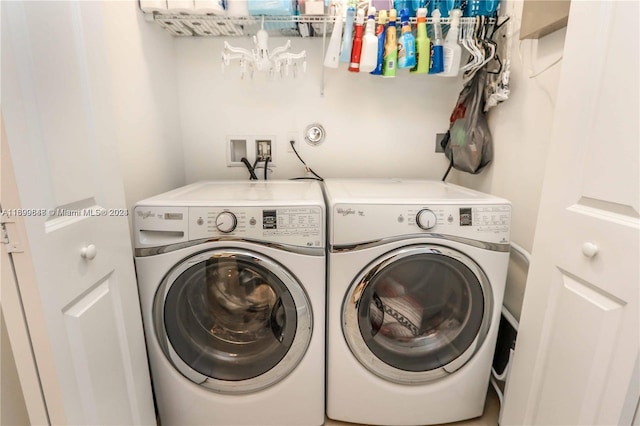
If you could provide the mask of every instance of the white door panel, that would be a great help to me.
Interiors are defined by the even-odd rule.
[[[638,30],[639,3],[619,1],[572,2],[547,171],[515,354],[502,420],[502,424],[623,424],[633,418],[640,392],[636,377],[640,341],[639,283],[640,235],[640,136],[638,131],[639,103]]]
[[[34,342],[35,363],[54,366],[40,371],[51,423],[96,424],[155,424],[140,311],[126,216],[97,214],[102,209],[123,209],[125,204],[117,154],[113,115],[100,2],[2,2],[2,66],[3,78],[2,103],[7,135],[22,209],[37,209],[35,215],[24,217],[29,249],[36,280],[32,282],[18,278],[18,286],[37,286],[21,290],[25,294],[24,307],[27,323],[39,308],[51,353],[46,355]],[[92,245],[96,248],[95,258],[82,257],[82,249]],[[58,393],[64,407],[54,406],[58,400],[52,393]],[[40,300],[28,299],[32,294]]]

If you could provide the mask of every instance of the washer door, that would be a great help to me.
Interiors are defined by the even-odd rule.
[[[218,249],[204,252],[186,259],[167,275],[155,296],[154,313],[156,333],[164,353],[181,374],[196,383],[222,393],[240,393],[251,392],[266,388],[287,376],[302,358],[310,342],[312,330],[312,314],[310,302],[302,286],[282,265],[262,255],[247,250]]]
[[[455,250],[434,245],[416,245],[392,251],[377,259],[364,269],[352,284],[343,303],[343,333],[352,352],[362,365],[381,378],[401,384],[421,384],[453,373],[471,359],[486,337],[492,313],[492,294],[488,279],[480,267],[468,257]]]

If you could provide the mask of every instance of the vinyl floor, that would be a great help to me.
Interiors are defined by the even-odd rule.
[[[494,390],[490,385],[485,404],[485,409],[483,414],[481,417],[459,422],[446,424],[449,426],[497,426],[500,407],[499,398]],[[326,418],[324,426],[363,426],[358,424],[341,422]]]

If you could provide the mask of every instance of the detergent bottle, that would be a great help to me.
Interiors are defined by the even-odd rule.
[[[397,36],[396,29],[397,13],[395,9],[391,9],[389,12],[389,22],[386,31],[382,73],[383,77],[395,77],[397,66]]]
[[[431,65],[429,70],[429,74],[434,74],[444,72],[443,46],[442,35],[442,30],[440,22],[440,13],[439,9],[435,9],[432,14],[433,20],[433,25],[434,37],[432,41],[431,58]]]
[[[419,8],[417,11],[417,26],[416,49],[416,64],[410,71],[411,73],[422,74],[429,72],[430,63],[431,43],[427,33],[426,22],[427,8]]]
[[[348,70],[352,72],[359,72],[360,68],[361,53],[363,41],[364,9],[358,9],[356,18],[355,23],[355,34],[353,38],[351,55],[350,60],[350,64]]]
[[[387,10],[380,10],[378,13],[378,24],[376,28],[377,44],[377,63],[375,68],[370,74],[377,75],[381,75],[383,70],[385,39],[386,36],[385,25],[387,21]]]
[[[360,60],[360,72],[370,72],[374,70],[377,64],[378,39],[374,33],[375,29],[375,16],[376,10],[374,6],[368,8],[368,16],[365,30],[365,34],[363,38],[362,49]]]
[[[416,64],[416,53],[415,38],[412,33],[409,18],[409,9],[402,9],[400,14],[401,18],[401,34],[399,38],[398,49],[398,68],[413,68]]]
[[[344,26],[344,32],[342,40],[342,45],[340,53],[340,62],[350,62],[352,46],[353,36],[353,27],[356,10],[354,6],[351,1],[347,8],[345,21]]]

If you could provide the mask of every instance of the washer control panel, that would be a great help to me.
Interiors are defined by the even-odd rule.
[[[210,207],[189,207],[189,240],[226,236],[234,236],[242,238],[308,247],[324,247],[323,213],[321,208],[316,206],[286,207],[242,207],[232,208]]]
[[[469,205],[432,204],[416,205],[336,204],[333,209],[330,228],[332,244],[353,244],[391,237],[421,233],[440,234],[493,243],[509,243],[511,217],[511,204]]]

